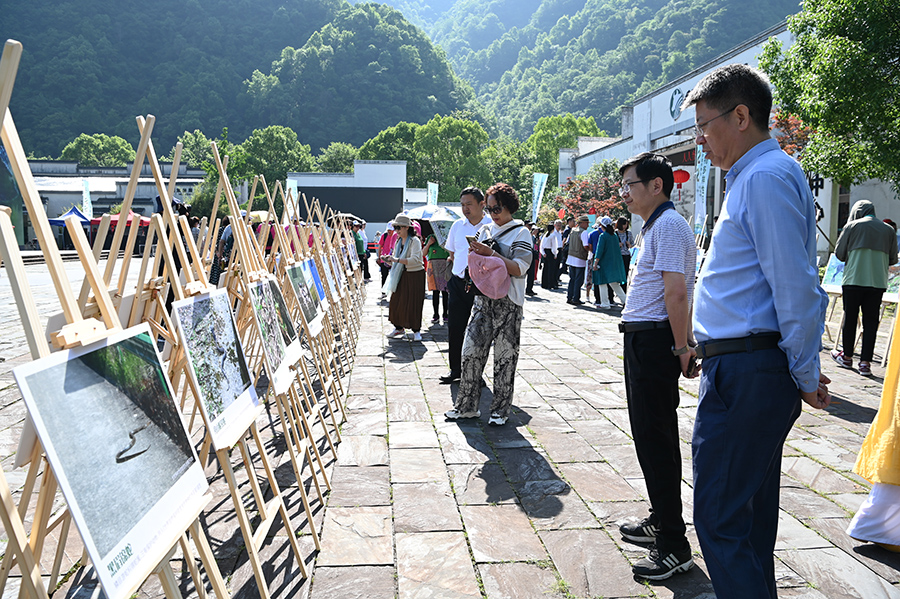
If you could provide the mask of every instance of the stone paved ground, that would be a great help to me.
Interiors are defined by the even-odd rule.
[[[686,574],[652,585],[633,580],[629,565],[644,554],[646,548],[621,540],[618,523],[647,514],[646,492],[630,438],[622,378],[621,337],[616,329],[619,313],[565,305],[565,293],[544,291],[527,302],[513,416],[504,428],[486,426],[491,387],[482,391],[482,419],[463,423],[445,422],[442,413],[450,407],[456,388],[437,384],[437,377],[446,372],[446,326],[423,329],[424,342],[385,339],[387,310],[371,286],[357,356],[349,382],[348,415],[336,457],[325,453],[333,488],[324,505],[314,498],[314,520],[321,533],[321,552],[315,553],[296,490],[294,475],[284,453],[274,408],[260,418],[269,455],[275,457],[279,481],[287,491],[288,506],[312,577],[300,580],[282,529],[275,530],[263,551],[273,597],[327,598],[584,597],[655,597],[693,599],[714,597],[692,526],[690,440],[699,382],[682,380],[681,425],[685,515],[698,566]],[[851,472],[858,449],[877,409],[884,370],[876,365],[873,380],[839,368],[823,353],[824,370],[833,380],[834,403],[826,412],[804,410],[785,446],[782,479],[782,508],[776,556],[780,598],[900,597],[900,556],[848,539],[845,526],[868,492],[868,484]],[[0,279],[0,344],[0,355],[9,358],[0,368],[0,446],[7,478],[14,488],[25,475],[10,466],[24,413],[8,371],[26,349],[14,339],[21,328]],[[212,479],[213,500],[204,518],[211,544],[234,596],[258,596],[225,488],[219,474]],[[60,591],[75,597],[92,586],[89,570],[80,569]],[[140,596],[160,596],[158,584],[150,579]],[[184,571],[183,561],[175,560],[176,573]],[[68,568],[81,551],[72,550]],[[194,594],[188,581],[182,591]],[[308,470],[303,484],[311,489]]]

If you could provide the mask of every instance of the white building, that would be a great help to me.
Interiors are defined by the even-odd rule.
[[[598,138],[578,138],[578,148],[560,150],[559,176],[562,183],[569,176],[586,174],[593,164],[608,159],[614,159],[620,162],[639,153],[648,151],[666,155],[675,168],[687,171],[691,178],[679,189],[673,190],[672,199],[680,213],[693,224],[696,185],[695,172],[696,143],[692,132],[695,116],[693,107],[681,112],[680,105],[693,86],[709,73],[724,64],[743,63],[756,67],[764,44],[772,37],[779,39],[786,48],[794,42],[793,36],[787,29],[785,21],[681,77],[635,100],[632,105],[623,107],[621,137],[598,145]],[[856,200],[867,199],[875,203],[877,218],[900,222],[900,204],[896,200],[889,184],[873,180],[846,190],[814,173],[807,173],[814,196],[825,215],[819,223],[818,252],[823,258],[828,254],[848,216],[850,207]],[[710,231],[724,199],[724,172],[714,166],[710,172],[706,195],[707,215],[706,230]],[[641,220],[635,216],[635,226]]]

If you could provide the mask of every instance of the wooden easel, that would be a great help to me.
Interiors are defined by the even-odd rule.
[[[101,282],[102,278],[82,228],[72,217],[66,224],[86,273],[87,279],[96,298],[102,320],[84,319],[65,275],[60,256],[8,107],[9,100],[22,48],[18,42],[10,40],[6,43],[0,65],[0,114],[4,115],[0,134],[37,237],[43,250],[67,323],[59,330],[50,335],[51,342],[60,349],[83,346],[101,340],[122,329],[112,301]],[[41,580],[33,578],[39,574],[33,558],[40,555],[47,533],[46,526],[56,489],[56,480],[46,466],[27,552],[21,544],[25,532],[10,514],[11,502],[3,501],[4,525],[9,521],[10,539],[16,538],[14,552],[25,567],[21,592],[30,592],[34,597],[47,595]],[[40,356],[49,355],[50,349],[41,333],[36,309],[27,284],[18,251],[13,241],[7,213],[0,217],[0,230],[6,226],[2,241],[4,255],[17,269],[14,286],[17,303],[29,343]],[[187,533],[191,532],[213,588],[221,599],[229,596],[199,521],[199,516],[210,496],[196,497],[187,521],[191,522],[171,545],[181,544],[186,557],[192,555],[187,544]],[[169,563],[167,553],[150,572],[140,572],[141,584],[152,571],[160,572],[160,579],[167,596],[174,599],[181,596]],[[205,597],[202,581],[191,559],[186,559],[189,563],[198,591]],[[39,444],[35,443],[31,453],[33,467],[40,453]]]
[[[334,404],[341,413],[341,422],[345,421],[341,397],[337,392],[334,379],[326,362],[319,353],[319,346],[311,328],[299,306],[299,298],[294,297],[294,287],[287,275],[287,269],[295,266],[299,267],[299,262],[303,260],[303,254],[295,230],[287,217],[289,199],[285,197],[279,180],[276,184],[275,193],[281,191],[285,208],[281,219],[274,219],[278,224],[274,227],[276,234],[272,252],[273,256],[280,247],[282,258],[277,268],[282,288],[288,287],[292,292],[287,296],[294,298],[294,321],[302,324],[304,334],[311,355],[310,360],[314,363],[319,382],[324,394],[325,403],[329,411],[337,441],[340,441],[340,423],[337,418]],[[313,381],[306,366],[305,362],[301,359],[297,373],[297,382],[300,387],[306,409],[313,420],[321,422],[335,459],[336,451],[321,415],[321,410],[315,396]],[[265,178],[261,177],[263,189],[268,202],[270,214],[274,216],[275,212],[273,197],[270,193]],[[293,239],[293,243],[289,240],[284,228],[285,220]],[[296,250],[291,250],[292,244]]]
[[[250,361],[253,351],[257,352],[257,368],[261,365],[269,368],[269,380],[273,379],[261,340],[253,338],[251,322],[255,316],[250,299],[250,285],[262,280],[268,275],[260,266],[258,251],[253,250],[253,240],[243,219],[229,180],[224,161],[220,157],[217,146],[213,142],[212,149],[229,209],[235,217],[231,224],[234,238],[234,257],[229,268],[229,294],[240,303],[236,320],[244,352]],[[280,514],[289,534],[290,542],[303,576],[307,576],[301,552],[274,473],[265,456],[264,446],[254,421],[249,430],[256,444],[274,497],[266,502],[254,476],[250,476],[252,492],[261,518],[261,525],[254,531],[244,508],[228,453],[229,448],[216,448],[216,453],[228,483],[254,573],[262,597],[269,598],[268,587],[262,567],[259,551],[276,514]],[[311,507],[296,462],[296,457],[292,454],[292,460],[298,479],[298,487],[316,549],[320,549]],[[276,396],[277,404],[288,447],[293,449],[296,432],[284,411],[291,409],[286,397]],[[302,447],[309,465],[314,468],[309,446],[314,445],[308,437],[296,442]],[[252,472],[252,460],[242,439],[238,444],[244,464]]]

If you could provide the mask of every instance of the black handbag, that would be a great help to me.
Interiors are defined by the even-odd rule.
[[[468,267],[466,267],[464,275],[464,284],[466,293],[476,296],[484,295],[472,280],[470,276]],[[476,240],[491,248],[494,251],[501,255],[502,253],[497,238],[489,237],[483,241],[479,239],[476,233]],[[498,238],[503,236],[507,233],[523,226],[522,224],[518,224],[504,231],[498,235]]]

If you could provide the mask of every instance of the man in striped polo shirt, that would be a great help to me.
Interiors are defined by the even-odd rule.
[[[623,179],[620,193],[629,211],[645,221],[637,242],[640,248],[619,329],[624,333],[624,368],[629,417],[637,456],[644,476],[651,505],[651,514],[638,524],[627,523],[620,526],[622,536],[631,541],[653,543],[648,556],[633,564],[633,574],[647,579],[660,580],[691,569],[693,562],[682,514],[680,444],[676,411],[679,404],[679,375],[696,376],[691,370],[695,357],[690,341],[689,317],[696,267],[696,248],[692,230],[669,199],[674,183],[672,167],[666,157],[644,152],[624,162],[619,171]]]

